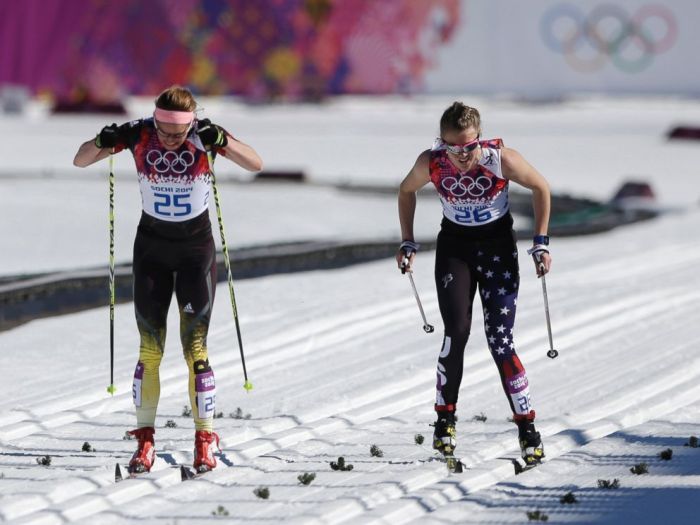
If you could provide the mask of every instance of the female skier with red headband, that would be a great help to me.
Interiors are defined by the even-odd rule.
[[[74,159],[74,166],[86,167],[128,147],[134,157],[141,191],[143,209],[134,244],[133,267],[135,315],[140,336],[140,351],[133,382],[133,397],[136,408],[137,429],[129,432],[138,439],[138,446],[129,463],[129,472],[136,473],[149,471],[155,459],[154,427],[160,391],[159,368],[165,345],[167,313],[174,290],[178,302],[180,317],[180,337],[189,371],[189,393],[195,425],[194,469],[199,472],[211,470],[217,465],[213,454],[220,440],[212,427],[215,404],[215,379],[209,364],[206,341],[216,285],[216,256],[208,210],[211,174],[206,151],[224,156],[247,170],[256,171],[262,169],[262,161],[254,149],[238,140],[221,127],[206,119],[198,120],[195,114],[197,104],[189,90],[174,85],[157,96],[153,117],[140,119],[118,126],[114,124],[104,127],[97,136],[81,145]]]
[[[443,342],[437,363],[436,420],[433,447],[450,457],[456,446],[456,407],[462,375],[464,350],[470,333],[473,300],[478,287],[483,308],[487,342],[500,374],[502,385],[517,424],[522,457],[529,466],[539,463],[544,454],[541,439],[534,426],[535,412],[531,404],[528,379],[515,350],[513,335],[519,280],[518,262],[508,198],[508,182],[513,181],[532,191],[535,220],[533,248],[529,252],[534,258],[538,276],[548,273],[551,263],[547,233],[550,210],[550,192],[546,179],[516,151],[505,147],[500,139],[480,140],[481,124],[479,111],[456,101],[443,113],[440,123],[440,137],[432,148],[421,153],[410,172],[401,183],[399,194],[399,216],[403,241],[397,254],[398,267],[410,271],[418,246],[414,240],[413,225],[417,190],[430,182],[435,185],[443,205],[443,219],[437,242],[435,269],[438,302],[445,329]]]

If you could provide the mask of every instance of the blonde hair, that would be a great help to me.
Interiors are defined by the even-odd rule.
[[[472,126],[480,135],[481,131],[481,121],[479,111],[475,108],[466,105],[456,100],[452,105],[445,110],[440,121],[440,132],[442,134],[449,130],[462,131]]]
[[[171,111],[195,111],[197,104],[191,92],[187,89],[178,85],[173,85],[160,93],[155,101],[155,106],[158,108]]]

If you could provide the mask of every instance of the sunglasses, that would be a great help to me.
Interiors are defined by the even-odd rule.
[[[462,144],[457,144],[453,145],[449,144],[443,142],[446,150],[450,153],[455,155],[466,154],[471,152],[475,150],[479,145],[480,136],[476,136],[478,137],[472,141]]]
[[[190,122],[186,130],[182,132],[176,133],[168,133],[163,131],[159,128],[155,119],[154,120],[154,126],[158,134],[164,138],[178,140],[186,137],[192,127],[194,121]]]

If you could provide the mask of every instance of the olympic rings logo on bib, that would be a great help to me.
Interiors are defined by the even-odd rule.
[[[597,6],[586,15],[576,6],[571,4],[559,4],[546,11],[540,22],[540,31],[542,39],[548,48],[555,52],[563,55],[567,63],[575,70],[586,73],[594,72],[602,68],[609,60],[618,70],[628,73],[637,73],[649,67],[655,55],[667,52],[676,42],[678,35],[678,24],[671,10],[662,4],[652,4],[641,6],[631,17],[623,8],[613,4],[601,4]]]
[[[464,175],[458,178],[451,176],[446,177],[442,179],[441,184],[442,188],[449,192],[452,196],[460,198],[468,195],[474,198],[482,197],[489,190],[493,187],[493,182],[488,176],[481,175],[474,179],[468,175]]]
[[[176,174],[183,174],[187,169],[193,165],[195,161],[195,157],[193,153],[186,150],[179,153],[172,151],[162,152],[158,150],[150,150],[146,156],[146,162],[155,169],[157,173],[162,174],[170,171]]]

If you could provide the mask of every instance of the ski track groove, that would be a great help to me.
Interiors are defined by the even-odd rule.
[[[107,411],[123,410],[129,406],[131,393],[124,388],[111,401],[107,399],[83,404],[85,399],[91,399],[88,395],[77,396],[66,401],[49,403],[49,407],[42,408],[40,412],[53,414],[43,420],[34,416],[33,421],[13,422],[9,425],[10,429],[6,429],[7,425],[0,426],[0,440],[8,441],[50,428],[92,417]],[[665,299],[676,294],[674,290],[668,291],[653,291],[646,294],[609,303],[593,314],[585,313],[562,322],[558,340],[572,343],[580,339],[583,334],[590,336],[590,322],[597,321],[596,329],[600,331],[601,323],[605,329],[603,333],[611,332],[625,322],[626,317],[619,314],[629,308],[636,308],[638,313],[650,316],[666,310]],[[187,375],[181,366],[167,369],[161,378],[162,397],[165,397],[175,389]],[[465,365],[484,364],[491,360],[490,355],[480,352],[478,358],[472,358],[473,353],[465,355]],[[529,355],[528,346],[540,337],[529,338],[527,333],[519,338],[520,355]],[[691,294],[687,293],[684,299],[675,298],[678,304],[684,304],[700,297],[700,293]],[[264,365],[278,361],[261,357]],[[32,417],[34,411],[23,410],[24,415]],[[227,369],[226,359],[221,368]],[[68,413],[55,412],[61,410]],[[4,416],[0,415],[1,422]]]
[[[281,330],[280,334],[262,338],[252,347],[249,370],[254,370],[272,363],[285,363],[299,357],[300,347],[306,346],[311,339],[315,347],[320,347],[343,343],[357,338],[357,326],[373,329],[388,325],[393,321],[404,319],[412,308],[403,301],[393,301],[371,308],[363,308],[353,315],[340,314],[327,318],[322,322],[306,323],[291,333]],[[95,398],[91,395],[85,395],[79,398],[73,394],[57,397],[46,403],[44,392],[35,395],[41,402],[38,408],[31,410],[21,409],[0,414],[0,440],[9,439],[2,429],[23,420],[33,420],[44,413],[49,414],[82,406],[87,401]],[[638,306],[653,299],[662,300],[674,295],[671,293],[654,297],[650,295],[627,298],[627,302],[614,302],[575,316],[557,320],[557,342],[568,342],[567,331],[572,326],[582,326],[586,322],[592,322],[612,314],[614,310]],[[692,255],[685,245],[679,245],[670,257],[664,252],[663,257],[671,259],[665,263],[666,270],[673,274],[671,266],[685,266],[699,262],[700,257]],[[165,382],[171,379],[177,380],[185,376],[181,363],[171,363],[169,367],[161,367],[161,380]],[[518,335],[519,348],[526,347],[532,339],[542,339],[538,329]],[[614,280],[621,275],[630,276],[629,263],[633,261],[629,260],[617,265],[622,269],[619,275],[607,268],[604,274]],[[217,331],[211,341],[229,342],[233,332],[230,328]],[[220,366],[238,368],[237,356],[221,359]],[[425,301],[426,309],[437,312],[437,301]],[[27,426],[35,431],[41,430],[43,425],[34,423]],[[599,277],[598,269],[587,269]],[[285,350],[265,351],[277,347]],[[586,277],[577,272],[578,279]],[[397,311],[397,306],[402,304],[403,308]],[[521,317],[518,323],[528,320]],[[570,339],[576,339],[575,332]],[[567,307],[560,302],[558,306]],[[337,334],[340,327],[342,334]],[[121,392],[129,390],[121,388]]]
[[[673,398],[673,392],[688,392],[678,386],[681,382],[694,391],[700,389],[696,376],[687,381],[686,374],[679,372],[672,378],[663,378],[648,386],[649,396],[641,399],[637,396],[637,401],[649,406],[647,402],[660,397],[652,407],[633,411],[612,403],[603,417],[591,417],[589,422],[581,428],[576,429],[577,433],[586,437],[582,444],[566,435],[573,430],[563,423],[558,440],[552,438],[558,435],[548,430],[553,424],[543,425],[540,429],[546,437],[548,457],[550,461],[558,456],[584,444],[626,427],[639,424],[647,418],[660,415],[664,406],[667,410],[678,409],[680,399]],[[376,412],[372,410],[359,410],[320,422],[307,428],[279,432],[275,435],[265,436],[264,443],[248,442],[246,448],[240,447],[226,451],[226,455],[242,462],[315,437],[348,428],[352,425],[356,425],[386,416],[388,407],[384,406]],[[420,507],[437,508],[441,500],[446,503],[464,495],[501,481],[512,475],[512,465],[500,459],[487,459],[476,463],[474,457],[461,456],[469,465],[469,482],[459,481],[459,490],[455,491],[454,487],[440,489],[441,496],[428,502],[422,502]],[[100,495],[99,504],[89,505],[84,500],[90,499],[88,495],[79,496],[78,509],[71,511],[71,501],[64,502],[65,510],[60,510],[60,514],[70,520],[106,510],[103,501],[131,501],[154,493],[156,489],[137,491],[136,497],[131,497],[131,492],[122,493],[119,489],[113,495],[108,487],[105,494]],[[358,511],[366,509],[367,501],[354,512],[350,512],[351,503],[343,505],[343,520],[336,521],[333,517],[338,512],[334,506],[329,515],[322,515],[324,522],[341,522],[356,516]],[[149,480],[152,484],[164,488],[179,483],[176,472],[163,479],[174,479],[173,483],[163,483],[156,471],[157,480]],[[405,398],[399,395],[395,405],[398,410],[406,407]],[[415,397],[413,406],[418,407],[422,404],[426,394],[422,393]],[[404,498],[403,494],[390,488],[384,497],[398,496]],[[402,481],[416,489],[421,483],[411,479],[407,479]],[[499,455],[510,448],[503,442],[495,453]],[[25,523],[35,523],[44,522],[46,516],[42,516],[40,521],[29,520]],[[397,517],[392,509],[389,521],[396,521]],[[371,498],[376,501],[379,496],[373,491]],[[426,477],[422,472],[417,477],[425,481]],[[691,398],[685,398],[680,394],[675,395],[690,402]],[[222,469],[223,473],[232,469]],[[134,481],[147,481],[142,478]],[[430,487],[422,490],[431,491]],[[383,518],[376,522],[383,523]],[[513,453],[512,446],[508,452]],[[656,384],[667,386],[662,388]],[[215,476],[216,472],[207,476]],[[600,414],[600,407],[596,412]],[[514,441],[511,437],[508,442]],[[444,483],[441,479],[438,484]],[[172,471],[177,469],[166,469]]]
[[[361,314],[351,316],[339,315],[326,322],[310,325],[318,329],[311,332],[300,329],[293,334],[291,343],[282,341],[275,337],[270,341],[264,339],[252,349],[280,346],[285,350],[273,350],[258,354],[254,353],[247,361],[249,372],[273,363],[282,365],[299,357],[299,346],[305,346],[309,337],[317,338],[317,343],[322,343],[332,350],[334,344],[338,344],[357,339],[353,331],[360,327],[370,335],[371,331],[386,325],[392,326],[392,322],[406,317],[402,310],[396,310],[394,303],[383,306],[363,309]],[[90,392],[82,395],[69,394],[46,401],[44,392],[35,395],[38,405],[0,413],[0,442],[25,436],[58,425],[57,418],[66,418],[66,423],[80,420],[79,415],[65,416],[56,416],[57,411],[65,412],[87,406],[89,410],[95,408],[94,393]],[[189,373],[183,369],[182,363],[173,363],[161,367],[161,388],[167,389],[173,383],[180,383]],[[240,366],[238,355],[220,359],[219,367],[225,374],[227,368]],[[117,393],[112,399],[131,398],[131,387],[125,383],[119,383]],[[230,341],[231,329],[222,331],[221,338]],[[98,402],[98,406],[106,405],[110,398]],[[42,420],[41,416],[46,414],[51,415]],[[20,422],[25,422],[23,426],[16,427]],[[4,430],[7,426],[16,428]],[[122,409],[121,403],[118,409]]]
[[[514,439],[511,435],[488,447],[488,453],[461,456],[470,468],[458,478],[444,473],[444,466],[435,462],[427,472],[419,470],[402,477],[399,483],[386,483],[364,491],[354,488],[357,495],[318,505],[319,514],[299,514],[288,521],[339,523],[359,517],[372,523],[405,523],[448,503],[513,476],[513,466],[498,455],[515,456]],[[407,378],[350,400],[341,400],[293,417],[281,416],[257,431],[246,430],[246,440],[222,439],[226,456],[234,460],[236,468],[221,468],[203,478],[215,482],[236,481],[242,469],[248,476],[267,478],[269,474],[249,463],[288,447],[352,429],[370,434],[360,426],[400,413],[418,411],[433,394],[433,380],[413,380]],[[641,392],[636,384],[626,384],[614,399],[570,417],[545,420],[539,428],[546,440],[547,462],[592,441],[666,413],[691,402],[700,392],[697,374],[688,378],[688,371],[698,369],[699,359],[673,374],[666,370]],[[15,523],[63,523],[112,513],[119,504],[139,501],[144,504],[180,483],[178,469],[165,466],[141,478],[114,485],[95,475],[61,481],[64,492],[46,496],[32,495],[0,502],[0,517],[4,520],[22,518]],[[266,338],[258,338],[249,370],[260,370],[274,362],[286,367],[311,340],[315,350],[371,340],[375,330],[404,331],[415,306],[392,300],[348,316],[312,310],[307,314],[315,321],[289,332],[282,329]],[[630,322],[626,310],[633,309],[636,324],[669,316],[669,304],[676,309],[696,304],[700,293],[683,290],[679,284],[646,290],[635,296],[607,301],[594,307],[574,295],[556,300],[560,309],[571,308],[577,313],[556,321],[556,348],[573,348],[581,339],[604,339]],[[0,414],[0,443],[7,446],[13,440],[131,408],[130,391],[108,398],[95,402],[92,395],[56,395],[48,405],[32,405]],[[634,253],[609,265],[600,263],[574,275],[583,287],[587,277],[599,284],[648,276],[656,260],[670,276],[677,270],[698,264],[700,257],[688,254],[688,244],[681,244],[657,253],[640,268],[633,266]],[[537,326],[518,335],[519,353],[528,364],[547,362],[542,349],[543,329]],[[476,357],[465,358],[465,390],[486,389],[490,380],[467,384],[466,379],[491,365],[491,356],[481,350]],[[187,373],[179,362],[162,371],[162,398],[177,391]],[[235,357],[220,360],[223,375],[233,374],[240,365]],[[213,342],[231,341],[231,327],[214,332]],[[406,346],[409,357],[419,354],[426,343]],[[437,314],[437,301],[425,300],[426,313]],[[309,490],[299,498],[277,504],[287,505],[312,494]],[[415,452],[401,460],[426,456],[423,452]],[[601,383],[609,382],[613,372],[601,376]],[[525,319],[538,317],[532,309]],[[272,507],[259,513],[260,517],[270,513]],[[369,335],[358,339],[358,330]],[[347,363],[351,365],[365,361],[358,359]],[[580,311],[576,308],[582,304],[589,307]],[[689,349],[698,342],[693,337]]]
[[[512,458],[518,454],[513,446],[515,440],[509,436],[492,448],[488,455],[477,460],[477,456],[461,456],[468,465],[466,473],[459,476],[449,476],[444,473],[444,465],[436,463],[429,471],[413,472],[399,482],[386,482],[373,485],[365,490],[355,490],[355,495],[340,503],[338,499],[317,508],[331,507],[317,515],[305,515],[296,517],[304,522],[339,523],[361,517],[363,522],[382,523],[401,523],[416,516],[416,505],[424,511],[434,510],[449,502],[514,476],[513,467],[508,458],[498,457],[504,454]],[[655,385],[648,389],[648,395],[640,397],[639,402],[646,407],[632,412],[626,407],[613,407],[602,415],[577,428],[562,424],[560,429],[550,429],[557,424],[542,425],[541,430],[546,439],[548,462],[574,449],[628,427],[637,425],[651,418],[693,402],[694,394],[700,392],[700,385],[696,376],[681,382],[676,381],[672,383],[657,381],[658,385],[664,384],[666,388]],[[234,481],[238,478],[233,469],[222,469],[207,476],[213,482],[224,482],[230,479]],[[317,425],[317,430],[324,429],[323,433],[351,428],[336,422],[328,422],[325,426]],[[372,413],[359,413],[353,417],[347,414],[346,419],[354,419],[355,424],[372,421]],[[408,462],[418,456],[425,456],[424,452],[420,451],[400,459]],[[383,469],[384,465],[379,465],[369,472],[352,472],[355,477]],[[287,446],[299,441],[279,439],[277,445]],[[260,512],[260,516],[274,513],[273,507]],[[299,499],[313,496],[314,491],[306,491]],[[390,508],[383,514],[382,505],[388,508],[398,504],[398,509]],[[691,397],[685,396],[689,391],[678,386],[690,388]],[[407,494],[416,490],[423,495]],[[287,505],[293,502],[287,501],[277,505]],[[417,399],[416,408],[423,402]],[[317,488],[325,491],[326,486]],[[314,433],[309,433],[302,440]],[[246,480],[249,485],[256,485]]]
[[[547,463],[555,460],[561,456],[596,440],[604,438],[618,431],[637,426],[655,417],[673,412],[695,402],[696,396],[700,395],[700,386],[696,376],[684,385],[690,389],[679,393],[676,389],[670,389],[657,393],[652,400],[653,404],[637,411],[622,410],[576,428],[570,428],[553,435],[548,435],[546,441],[548,460],[540,468],[546,469]],[[489,469],[486,463],[486,477],[493,476],[491,482],[483,483],[481,474],[468,475],[463,480],[440,482],[432,487],[427,487],[418,493],[411,494],[410,501],[406,501],[409,497],[403,497],[401,504],[392,502],[363,516],[366,523],[389,524],[420,522],[418,516],[422,516],[458,499],[462,499],[475,492],[511,477],[506,475],[502,477],[495,475],[495,469]],[[571,435],[576,434],[578,438]]]
[[[363,523],[389,524],[406,523],[416,520],[418,516],[431,512],[450,502],[463,498],[470,494],[515,476],[512,465],[500,458],[491,458],[476,464],[470,463],[468,457],[462,455],[462,460],[467,463],[468,469],[460,476],[448,476],[444,479],[406,495],[401,496],[400,500],[389,501],[362,514]],[[700,395],[700,385],[696,376],[682,384],[687,390],[678,390],[676,383],[671,388],[655,390],[651,396],[640,400],[646,403],[646,408],[631,411],[627,409],[607,412],[602,416],[576,428],[567,427],[555,433],[550,433],[549,424],[540,427],[545,443],[548,462],[579,447],[618,431],[638,425],[654,417],[674,411],[681,407],[694,402],[695,396]],[[342,519],[330,520],[330,516],[322,514],[315,517],[325,523],[342,523],[358,517],[345,508]],[[545,463],[538,468],[547,467]]]

